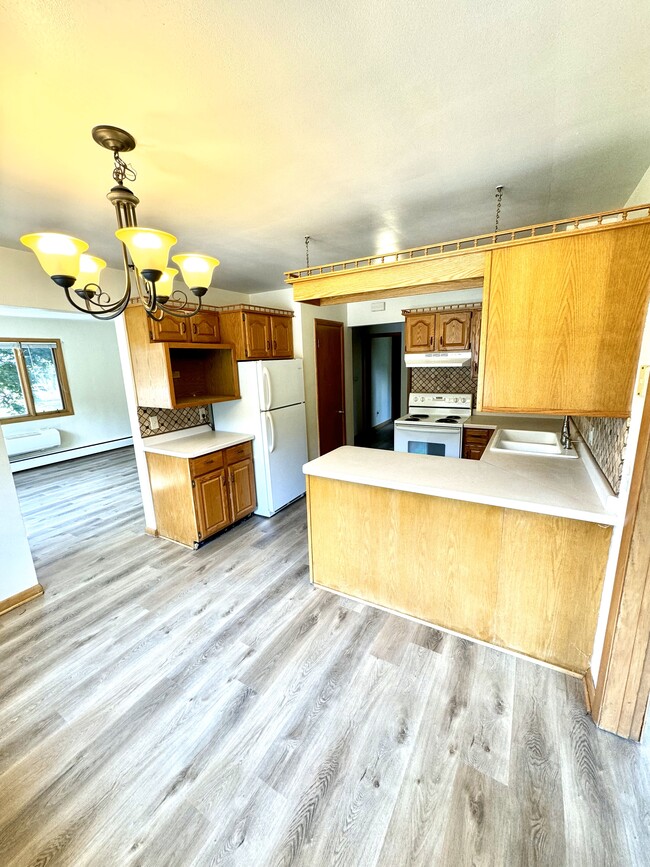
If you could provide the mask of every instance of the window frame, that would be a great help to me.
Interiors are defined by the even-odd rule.
[[[8,424],[73,415],[74,411],[64,363],[61,341],[56,338],[18,338],[0,337],[0,345],[7,343],[13,344],[18,374],[28,412],[24,415],[5,417],[0,415],[0,425]],[[64,409],[49,412],[37,413],[34,400],[30,379],[22,348],[23,344],[47,344],[51,347],[60,391]]]

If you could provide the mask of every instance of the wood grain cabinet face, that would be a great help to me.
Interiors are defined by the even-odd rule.
[[[405,352],[424,352],[431,351],[435,348],[436,328],[436,314],[415,314],[406,316],[405,341]]]
[[[467,428],[463,430],[463,459],[476,460],[480,460],[494,431],[490,429],[483,429]]]
[[[486,280],[483,307],[483,333],[477,397],[479,408],[490,411],[525,412],[623,417],[629,415],[647,303],[650,274],[650,258],[643,252],[650,247],[650,224],[629,224],[606,231],[566,232],[567,236],[493,250]]]
[[[257,505],[251,442],[245,442],[235,446],[215,451],[190,459],[152,453],[146,454],[151,483],[158,534],[189,546],[195,546],[237,521],[252,513]]]
[[[470,331],[470,346],[472,355],[471,360],[471,365],[470,370],[472,379],[475,380],[478,378],[478,374],[480,347],[480,341],[482,317],[482,310],[477,310],[472,312]]]
[[[187,325],[189,320],[179,320],[169,316],[164,316],[159,320],[155,320],[148,318],[150,340],[153,342],[187,342],[190,338]]]
[[[245,335],[247,354],[248,358],[266,358],[271,357],[271,333],[269,316],[267,315],[252,313],[244,313],[244,321]]]
[[[285,316],[275,316],[271,315],[270,320],[272,347],[272,353],[273,357],[284,358],[293,358],[293,335],[292,318]]]
[[[195,500],[200,534],[199,538],[207,538],[229,525],[231,521],[226,480],[226,470],[220,469],[194,479]]]
[[[190,333],[190,340],[194,343],[220,343],[219,321],[217,312],[207,311],[194,315],[188,322],[188,326]]]
[[[229,487],[232,512],[232,520],[236,521],[252,512],[256,505],[256,497],[253,470],[253,461],[248,458],[229,466]]]
[[[470,345],[470,335],[471,311],[457,311],[437,314],[436,328],[437,332],[437,349],[441,351],[456,351],[467,350]]]

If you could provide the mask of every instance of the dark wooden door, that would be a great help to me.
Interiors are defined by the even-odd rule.
[[[317,396],[318,410],[319,452],[322,455],[346,444],[343,324],[339,322],[316,319],[315,324]]]

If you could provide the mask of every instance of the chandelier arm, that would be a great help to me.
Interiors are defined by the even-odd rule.
[[[124,309],[128,305],[129,295],[123,295],[117,302],[112,302],[107,293],[103,291],[100,285],[95,283],[88,283],[83,290],[92,290],[94,294],[90,297],[83,298],[89,311],[91,305],[98,307],[103,311],[108,312],[112,312],[118,309]],[[107,302],[102,302],[102,297],[108,298]]]
[[[87,315],[90,315],[99,320],[108,321],[116,318],[122,314],[126,308],[128,300],[123,304],[118,305],[117,309],[114,309],[109,311],[105,310],[101,313],[92,311],[88,306],[82,306],[76,303],[72,297],[69,288],[64,288],[67,299],[74,308]]]
[[[181,290],[176,289],[172,294],[170,300],[178,300],[173,297],[176,296],[182,296],[183,302],[183,308],[180,310],[176,310],[173,308],[164,307],[164,313],[178,319],[188,319],[195,315],[202,309],[201,297],[198,297],[198,301],[195,307],[188,312],[185,313],[181,311],[188,302],[187,295]]]

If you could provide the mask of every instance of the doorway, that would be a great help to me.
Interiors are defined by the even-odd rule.
[[[329,320],[315,319],[315,348],[319,449],[319,454],[323,455],[341,446],[346,444],[345,386],[344,381],[344,340],[343,323]]]
[[[397,326],[357,328],[353,337],[354,367],[355,445],[393,450],[393,421],[401,415],[403,375],[402,354],[403,333]]]

